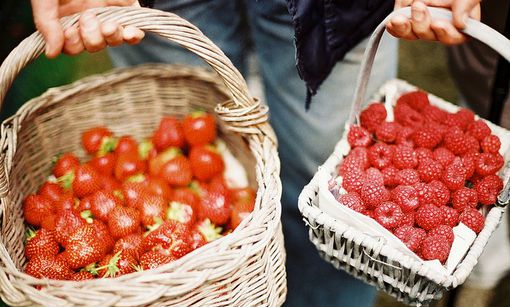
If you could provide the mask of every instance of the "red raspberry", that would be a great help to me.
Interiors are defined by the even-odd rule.
[[[368,158],[367,149],[363,147],[357,147],[350,151],[348,156],[344,158],[339,167],[338,173],[343,176],[351,171],[358,170],[362,171],[369,167],[369,162]]]
[[[355,160],[359,161],[360,165],[365,169],[369,167],[370,163],[368,159],[368,149],[364,147],[358,147],[351,149],[348,156]]]
[[[360,193],[362,188],[365,181],[365,175],[363,171],[359,170],[355,171],[351,172],[345,173],[342,179],[342,186],[346,191]]]
[[[444,147],[441,147],[437,148],[433,151],[434,159],[440,163],[445,167],[451,163],[451,162],[455,157],[455,156],[451,151]]]
[[[467,129],[468,134],[472,135],[474,137],[479,141],[481,141],[487,136],[491,134],[491,130],[484,120],[480,119],[479,119],[470,124]]]
[[[404,94],[397,99],[397,104],[406,104],[415,110],[419,112],[423,110],[425,108],[430,105],[429,102],[428,95],[426,92],[420,91],[413,91]]]
[[[496,174],[501,168],[504,164],[504,159],[499,153],[495,154],[489,153],[483,153],[479,155],[479,156],[476,162],[476,173],[480,174],[480,175],[484,176]]]
[[[466,178],[466,171],[462,165],[459,158],[455,158],[450,165],[447,166],[444,172],[442,177],[442,181],[450,190],[454,191],[464,187]]]
[[[405,104],[397,104],[394,110],[394,115],[396,122],[397,122],[404,126],[413,127],[421,127],[425,121],[424,117],[420,113],[413,109],[409,106]]]
[[[372,166],[382,169],[390,165],[392,161],[393,155],[393,147],[389,145],[384,143],[378,142],[371,147],[368,151],[368,157],[370,162]]]
[[[467,207],[471,207],[475,209],[478,204],[478,199],[476,190],[475,190],[465,187],[462,188],[454,192],[452,198],[452,206],[456,209],[462,211]]]
[[[418,208],[420,204],[418,198],[418,194],[415,188],[410,186],[400,185],[395,188],[395,189],[391,191],[391,199],[405,212],[411,212]]]
[[[419,161],[421,162],[421,160],[426,159],[434,159],[433,153],[431,149],[420,147],[415,149],[415,152],[417,156]]]
[[[438,180],[433,180],[428,184],[434,196],[434,197],[431,202],[433,204],[440,207],[446,205],[450,200],[451,195],[449,190],[446,185],[442,182]]]
[[[407,147],[408,146],[397,145],[395,148],[393,158],[393,162],[394,166],[400,169],[413,168],[415,168],[418,164],[418,159],[415,152],[414,152],[413,148]]]
[[[438,235],[429,235],[423,240],[421,250],[421,254],[424,260],[433,260],[438,259],[441,263],[445,263],[449,255],[451,246],[448,241],[444,236]]]
[[[461,223],[462,223],[471,229],[477,234],[483,229],[484,225],[485,218],[484,217],[479,211],[473,208],[467,208],[461,213],[459,218]]]
[[[376,138],[381,141],[388,143],[393,143],[396,139],[398,133],[400,129],[400,125],[394,122],[387,122],[385,121],[380,124],[377,128],[375,132]]]
[[[462,127],[460,127],[464,130],[466,130],[468,126],[474,122],[475,118],[475,114],[474,112],[470,110],[465,108],[461,108],[461,109],[457,111],[456,115],[460,120],[461,124],[462,122]]]
[[[361,126],[366,128],[369,132],[374,132],[381,123],[386,119],[387,113],[385,108],[382,103],[372,103],[364,110],[360,114],[360,118]]]
[[[453,227],[457,226],[459,223],[459,212],[455,209],[451,207],[447,206],[441,206],[440,208],[443,212],[445,218],[444,220],[444,224]]]
[[[436,147],[442,140],[442,135],[435,129],[431,127],[421,127],[423,128],[417,130],[414,134],[413,136],[414,144],[418,147],[422,147],[432,149]]]
[[[393,187],[397,185],[398,185],[398,180],[397,182],[396,176],[399,170],[393,166],[390,165],[382,170],[382,173],[384,181],[384,185],[388,187]]]
[[[466,140],[465,140],[467,148],[466,153],[479,153],[480,149],[480,144],[476,138],[470,135],[466,134],[465,133]]]
[[[417,170],[421,180],[424,182],[431,182],[429,181],[440,179],[443,171],[443,166],[438,162],[433,159],[425,158],[423,158],[420,162],[418,167]]]
[[[342,194],[338,196],[337,201],[341,204],[355,211],[360,213],[364,213],[366,209],[359,195],[355,193],[349,193],[347,194]]]
[[[418,173],[415,169],[403,169],[398,172],[396,178],[397,182],[401,185],[412,185],[416,183],[420,182],[420,177]]]
[[[422,110],[422,113],[425,119],[430,122],[430,121],[438,123],[442,123],[446,120],[447,112],[435,106],[431,105],[429,105]]]
[[[451,226],[445,225],[441,225],[437,227],[431,230],[430,230],[428,234],[431,236],[437,235],[441,235],[445,237],[447,240],[450,246],[453,244],[454,238],[454,234],[453,229]]]
[[[475,163],[478,159],[479,153],[476,153],[473,152],[469,153],[465,154],[467,155],[462,156],[461,161],[463,166],[466,171],[466,179],[468,179],[472,177],[476,169],[476,165]]]
[[[433,204],[437,202],[435,199],[435,188],[428,184],[421,182],[420,182],[412,186],[416,189],[419,201],[421,206],[425,205],[426,204]]]
[[[402,219],[401,220],[400,226],[404,226],[406,225],[410,226],[414,226],[415,222],[415,218],[414,217],[415,213],[414,212],[410,212],[406,213],[404,211],[404,215]]]
[[[497,153],[498,153],[501,146],[501,142],[499,138],[495,135],[487,135],[480,143],[480,145],[483,151],[483,152],[496,154]]]
[[[349,143],[351,147],[368,147],[372,142],[372,140],[370,132],[364,128],[356,125],[350,127],[347,137],[348,143]]]
[[[468,149],[467,144],[468,146],[467,136],[463,133],[461,129],[457,127],[452,127],[449,132],[445,134],[443,143],[446,148],[456,155],[461,155],[467,152]]]
[[[376,219],[374,210],[366,210],[365,213],[365,215],[373,219],[374,220]]]
[[[489,175],[480,180],[476,183],[475,188],[479,202],[484,205],[491,205],[496,203],[498,194],[499,194],[503,187],[503,183],[501,179],[496,175]]]
[[[422,242],[426,236],[425,230],[406,225],[400,227],[396,229],[394,233],[396,237],[400,239],[411,251],[416,252],[420,249]]]
[[[395,143],[398,145],[402,145],[410,147],[414,147],[413,135],[415,130],[413,128],[409,127],[401,127],[397,135]]]
[[[365,176],[366,180],[371,182],[375,182],[381,185],[384,185],[384,179],[381,171],[376,168],[372,167],[365,171]]]
[[[390,192],[382,185],[377,182],[367,182],[361,187],[361,197],[367,207],[372,208],[376,207],[383,202],[390,199]]]
[[[377,222],[387,229],[393,229],[399,226],[400,222],[403,217],[403,213],[400,207],[396,204],[390,201],[385,201],[380,204],[374,211]]]
[[[444,215],[443,211],[439,208],[431,204],[426,204],[419,207],[415,215],[415,220],[416,224],[427,231],[432,229],[444,223]]]

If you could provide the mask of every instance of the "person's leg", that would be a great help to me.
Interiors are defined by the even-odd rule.
[[[305,85],[299,78],[295,65],[294,33],[284,1],[265,0],[257,1],[247,1],[250,24],[256,54],[259,60],[265,88],[266,100],[270,108],[270,119],[279,141],[279,152],[282,166],[281,175],[283,183],[283,214],[282,218],[287,256],[288,291],[286,306],[372,306],[375,298],[375,289],[353,278],[322,260],[316,250],[308,239],[308,234],[297,207],[297,198],[302,189],[309,181],[317,169],[331,153],[336,142],[340,139],[342,131],[350,106],[365,42],[350,52],[342,62],[337,64],[330,76],[322,86],[317,96],[313,98],[310,111],[305,112]],[[371,85],[368,92],[372,92],[385,81],[396,76],[396,40],[383,42],[375,65]]]

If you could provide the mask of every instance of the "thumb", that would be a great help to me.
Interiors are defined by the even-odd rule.
[[[465,28],[465,23],[469,15],[470,16],[479,20],[480,18],[480,0],[454,0],[452,4],[453,23],[455,27],[461,29]]]
[[[58,9],[59,4],[58,0],[31,0],[33,10],[34,20],[36,26],[43,36],[46,42],[46,48],[45,53],[48,58],[53,58],[60,54],[64,45],[64,32],[59,20]]]

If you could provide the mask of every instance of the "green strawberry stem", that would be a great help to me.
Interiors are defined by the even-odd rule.
[[[124,200],[124,196],[122,192],[123,191],[117,190],[115,190],[111,193],[113,193],[113,195],[121,200]]]
[[[185,223],[185,213],[183,208],[183,204],[179,202],[173,201],[172,202],[171,201],[167,210],[166,217],[169,220],[175,220],[181,223]]]
[[[149,140],[144,140],[144,141],[140,143],[138,147],[138,151],[139,155],[142,160],[147,160],[150,152],[153,148],[154,147],[153,143]]]
[[[57,178],[57,181],[60,186],[65,190],[70,190],[72,186],[72,182],[74,181],[74,171],[69,171],[64,175],[62,176]]]
[[[106,154],[115,150],[117,146],[118,142],[118,138],[114,137],[103,137],[101,141],[101,143],[99,151],[97,152],[97,156],[100,157],[106,155]]]
[[[154,231],[160,227],[164,222],[160,217],[154,217],[154,219],[155,223],[151,225],[147,226],[147,230],[148,229],[144,234],[144,238],[145,237],[150,233]]]
[[[80,271],[87,271],[94,275],[94,276],[98,275],[98,270],[97,265],[95,262],[88,265]]]
[[[92,224],[93,222],[93,215],[91,211],[92,210],[85,210],[81,212],[80,215],[88,224]]]
[[[26,239],[27,241],[35,237],[37,233],[37,231],[31,227],[28,227],[26,233]]]
[[[102,278],[113,277],[115,277],[120,270],[117,264],[120,259],[120,256],[122,252],[122,250],[121,250],[114,255],[105,266],[98,267],[96,270],[98,271],[101,270],[106,269],[106,273],[104,274]]]
[[[221,233],[222,231],[222,227],[216,227],[209,219],[205,219],[198,227],[199,232],[201,233],[207,242],[209,242],[213,241],[222,237]]]
[[[190,114],[191,118],[193,118],[193,119],[201,117],[205,115],[206,113],[207,112],[203,109],[197,109],[193,111]]]
[[[126,179],[127,182],[137,182],[139,183],[145,181],[146,178],[144,174],[143,173],[139,173],[131,176]]]

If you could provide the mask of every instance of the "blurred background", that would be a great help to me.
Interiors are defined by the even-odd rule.
[[[14,114],[19,107],[32,98],[40,95],[49,88],[67,84],[86,76],[103,72],[112,68],[111,62],[106,51],[94,54],[84,53],[76,57],[61,56],[53,60],[48,60],[43,56],[37,59],[18,76],[9,92],[0,114],[2,120]],[[451,79],[446,63],[445,47],[435,43],[401,41],[399,51],[399,77],[453,103],[458,102],[459,95]],[[4,34],[0,36],[0,62],[2,62],[12,49],[25,37],[33,33],[34,29],[29,1],[7,0],[0,0],[0,27]],[[461,306],[479,307],[492,306],[510,306],[510,276],[505,276],[494,289],[487,289],[483,286],[477,287],[461,287],[456,291],[449,293],[440,301],[433,305],[446,307]],[[377,307],[404,306],[381,292],[378,298]],[[257,85],[256,77],[254,82],[250,83]]]

